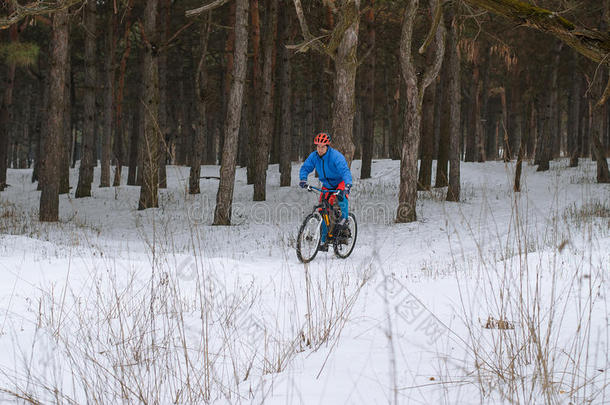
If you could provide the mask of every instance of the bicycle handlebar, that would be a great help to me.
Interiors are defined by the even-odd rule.
[[[307,185],[307,190],[310,191],[317,191],[327,193],[333,193],[338,194],[341,190],[336,189],[330,190],[325,190],[309,185]]]

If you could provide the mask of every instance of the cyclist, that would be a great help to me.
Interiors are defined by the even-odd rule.
[[[322,190],[328,190],[332,189],[341,191],[337,195],[337,201],[341,210],[342,218],[337,224],[335,228],[337,232],[344,229],[348,216],[348,198],[352,185],[352,178],[350,170],[345,157],[337,150],[330,147],[331,137],[329,134],[323,132],[317,134],[313,140],[317,150],[310,154],[303,164],[300,170],[300,179],[299,186],[303,188],[307,187],[307,177],[315,168],[323,185]],[[322,228],[320,245],[319,250],[324,251],[328,251],[328,246],[326,243],[327,229],[326,224],[322,221]],[[333,194],[329,199],[330,204],[335,204],[335,197]],[[328,198],[328,193],[320,193],[320,202],[324,194]]]

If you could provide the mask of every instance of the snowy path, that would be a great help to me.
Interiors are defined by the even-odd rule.
[[[398,162],[376,161],[373,165],[373,179],[355,183],[350,206],[359,218],[358,246],[348,260],[337,259],[332,253],[322,253],[306,268],[297,261],[293,242],[300,222],[315,203],[316,196],[295,188],[278,188],[277,166],[269,167],[268,203],[250,203],[252,188],[245,184],[245,170],[238,169],[233,218],[237,226],[211,227],[217,181],[203,179],[201,196],[188,196],[185,191],[188,168],[168,167],[169,189],[161,191],[160,209],[136,212],[138,187],[93,188],[94,198],[78,200],[62,195],[60,224],[40,224],[35,220],[39,193],[28,181],[31,171],[9,170],[9,191],[0,195],[0,233],[21,236],[0,235],[0,306],[6,314],[2,319],[0,364],[3,370],[31,371],[69,390],[75,366],[60,355],[66,347],[52,337],[88,329],[81,318],[106,320],[103,298],[111,291],[123,291],[127,309],[153,291],[168,301],[156,300],[161,309],[178,296],[186,327],[180,334],[194,352],[200,347],[202,303],[211,304],[209,349],[216,355],[211,395],[218,403],[336,404],[434,403],[498,403],[501,391],[490,382],[489,391],[482,394],[480,380],[490,378],[488,371],[475,373],[472,349],[475,340],[483,347],[494,344],[493,332],[478,327],[476,337],[468,326],[483,324],[511,300],[496,295],[516,286],[519,270],[527,262],[544,270],[537,277],[550,284],[549,274],[562,273],[557,286],[572,286],[575,280],[587,280],[600,291],[590,323],[596,355],[580,369],[609,368],[607,282],[599,275],[610,268],[610,229],[607,217],[573,218],[568,214],[595,203],[609,211],[610,186],[594,184],[594,163],[583,161],[584,168],[567,169],[565,161],[556,162],[549,173],[536,173],[534,167],[525,166],[522,194],[512,193],[512,167],[499,162],[462,165],[462,204],[443,202],[443,189],[419,193],[417,223],[394,224],[398,178]],[[599,392],[592,403],[610,399],[607,377],[596,377],[589,392],[574,394],[589,397],[595,388]],[[571,293],[555,299],[566,307],[587,298],[565,287]],[[567,325],[576,324],[580,318],[569,312],[561,320]],[[203,167],[202,175],[217,175],[218,167]],[[573,340],[556,339],[557,351]],[[519,259],[519,246],[531,255]],[[355,161],[352,170],[357,177],[360,162]],[[560,383],[556,391],[566,391],[567,382]],[[151,285],[151,265],[154,261],[156,272]],[[202,291],[212,291],[209,297],[201,298]]]

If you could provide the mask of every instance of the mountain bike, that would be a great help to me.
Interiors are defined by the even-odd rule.
[[[327,231],[326,244],[332,244],[334,252],[337,257],[345,259],[352,253],[357,239],[357,223],[356,218],[353,213],[350,213],[344,226],[339,229],[335,229],[337,223],[342,217],[341,210],[337,204],[331,204],[329,200],[332,195],[337,196],[341,190],[325,190],[308,185],[307,190],[311,192],[319,192],[323,193],[320,203],[314,207],[313,212],[305,218],[298,232],[296,253],[299,260],[304,263],[308,263],[314,259],[318,252],[320,245],[323,220],[326,225]]]

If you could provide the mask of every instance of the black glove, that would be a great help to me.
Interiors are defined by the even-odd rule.
[[[307,186],[307,181],[303,180],[302,180],[299,182],[299,186],[302,188],[306,188]]]
[[[347,184],[343,190],[340,190],[337,196],[338,200],[341,201],[348,195],[351,189],[352,184]]]

